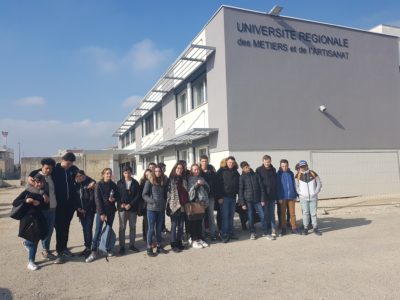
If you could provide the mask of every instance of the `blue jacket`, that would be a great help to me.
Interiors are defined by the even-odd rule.
[[[285,200],[286,199],[296,199],[297,197],[297,193],[295,187],[294,173],[289,169],[287,172],[283,172],[280,168],[277,173],[278,183],[278,193],[279,199]]]

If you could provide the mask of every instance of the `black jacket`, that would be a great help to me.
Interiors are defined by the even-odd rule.
[[[48,233],[48,228],[46,220],[42,214],[42,210],[48,208],[48,204],[45,203],[42,195],[40,194],[30,192],[25,190],[13,201],[13,206],[17,207],[21,204],[23,205],[24,215],[20,221],[19,228],[19,232],[18,236],[23,238],[32,242],[36,242],[46,237]],[[27,198],[31,198],[40,202],[40,206],[35,206],[32,204],[25,203]]]
[[[57,208],[63,210],[66,208],[72,209],[73,211],[75,201],[74,197],[76,197],[76,192],[74,183],[76,183],[74,179],[76,174],[79,169],[75,166],[71,166],[68,170],[63,169],[60,163],[57,163],[52,173],[53,181],[54,181],[56,197],[57,201]]]
[[[239,201],[240,205],[244,205],[248,202],[258,203],[262,201],[266,200],[266,196],[265,192],[260,176],[252,170],[248,173],[244,173],[240,176],[239,185]]]
[[[220,168],[217,173],[217,181],[218,191],[216,197],[218,199],[224,197],[236,198],[237,193],[238,195],[239,187],[239,179],[240,175],[237,170],[236,168],[228,169],[230,168]]]
[[[96,212],[101,215],[106,214],[107,216],[114,215],[116,210],[116,202],[119,201],[119,194],[117,186],[113,181],[105,182],[102,180],[96,184],[95,192],[95,196]],[[114,194],[113,197],[117,200],[114,202],[109,201],[111,190]]]
[[[132,182],[128,191],[126,188],[126,182],[124,178],[122,178],[122,179],[118,181],[117,185],[120,197],[117,203],[117,207],[118,211],[122,211],[126,209],[120,208],[122,203],[131,205],[131,207],[130,211],[137,212],[141,196],[140,191],[139,183],[134,179],[132,177]]]
[[[256,173],[260,175],[265,191],[266,195],[266,199],[264,200],[270,201],[274,201],[278,199],[278,182],[276,173],[276,169],[271,165],[269,169],[265,168],[264,164],[256,169]]]
[[[210,188],[209,197],[215,198],[215,195],[218,194],[217,188],[218,190],[218,181],[217,174],[215,169],[212,165],[208,165],[208,167],[207,171],[203,171],[200,167],[200,175],[208,184]]]
[[[147,205],[147,210],[160,212],[165,211],[166,207],[167,197],[167,186],[165,185],[154,185],[148,180],[147,180],[144,187],[143,191],[142,196]]]
[[[89,211],[95,211],[94,189],[90,189],[86,188],[93,182],[95,182],[93,179],[87,176],[85,180],[81,183],[75,183],[75,189],[76,193],[75,200],[75,209],[81,208],[88,212]],[[83,216],[78,211],[78,216]]]

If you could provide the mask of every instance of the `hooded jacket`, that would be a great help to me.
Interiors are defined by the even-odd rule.
[[[299,172],[296,176],[295,181],[296,185],[296,189],[300,200],[309,201],[314,201],[318,200],[318,194],[322,188],[322,184],[320,178],[314,171],[308,170],[307,171],[303,173]]]
[[[279,200],[297,199],[297,195],[294,176],[293,172],[289,168],[287,172],[283,172],[281,168],[280,168],[277,174],[278,184],[278,196]]]
[[[217,173],[217,180],[218,188],[217,199],[224,197],[228,197],[236,199],[236,197],[239,191],[239,181],[240,175],[237,170],[238,168],[235,161],[233,168],[229,169],[226,164],[226,161],[222,161],[220,167]]]
[[[73,210],[74,208],[74,203],[75,199],[74,198],[76,195],[75,191],[74,182],[75,175],[78,170],[77,166],[72,166],[66,170],[58,162],[53,170],[52,175],[55,187],[55,191],[57,202],[57,207],[59,207],[62,212],[66,207]]]
[[[76,196],[75,199],[75,207],[76,211],[79,208],[83,209],[88,212],[89,211],[95,211],[95,203],[94,190],[92,189],[88,189],[88,187],[92,182],[96,182],[91,178],[87,176],[86,177],[86,178],[83,182],[79,183],[75,183]],[[82,217],[82,216],[78,211],[78,216]]]
[[[266,200],[269,201],[274,201],[278,199],[278,191],[276,169],[271,165],[268,169],[263,165],[262,165],[256,169],[256,173],[258,173],[261,178],[265,190],[266,196]]]
[[[245,205],[247,202],[258,203],[265,200],[266,196],[265,192],[260,176],[252,170],[248,173],[244,173],[240,176],[239,185],[239,201],[240,205]]]

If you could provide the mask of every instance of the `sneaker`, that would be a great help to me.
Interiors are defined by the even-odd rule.
[[[308,235],[308,229],[304,228],[301,234],[304,235]]]
[[[39,268],[34,262],[30,261],[27,266],[28,270],[35,271],[39,269]]]
[[[271,236],[275,238],[277,237],[276,231],[274,230],[272,230],[272,232]]]
[[[88,258],[86,258],[85,262],[88,263],[90,263],[94,261],[97,257],[97,255],[95,251],[92,251]]]
[[[186,248],[183,244],[183,243],[184,242],[180,241],[176,243],[177,248],[179,248],[181,250],[185,250]]]
[[[200,240],[199,242],[202,246],[204,248],[209,247],[209,244],[204,241],[205,240]]]
[[[157,253],[160,254],[168,254],[168,251],[161,246],[158,246],[157,249]]]
[[[114,256],[112,252],[110,251],[107,252],[107,257],[113,257]]]
[[[250,240],[256,240],[256,236],[253,232],[250,236]]]
[[[62,264],[66,262],[66,258],[64,254],[62,253],[58,255],[54,261],[54,264]]]
[[[201,245],[202,244],[196,241],[193,241],[192,244],[192,248],[197,249],[201,249],[204,247]]]
[[[320,236],[322,235],[322,233],[318,228],[314,228],[313,232],[314,232],[315,235]]]
[[[50,252],[51,251],[43,250],[41,254],[42,254],[42,258],[48,260],[55,260],[57,257]]]
[[[74,255],[68,248],[63,251],[63,255],[65,255],[67,257],[73,257]]]
[[[224,243],[228,243],[230,241],[230,237],[228,236],[224,236],[226,237],[222,237],[222,242]]]
[[[91,250],[89,248],[85,248],[82,252],[79,253],[79,257],[86,257],[90,254]]]
[[[130,245],[129,247],[129,251],[130,250],[136,253],[140,252],[140,250],[133,245]]]
[[[292,234],[299,234],[298,230],[296,229],[292,229]]]
[[[281,231],[279,235],[281,237],[285,235],[286,235],[287,231],[286,233],[286,229],[281,229]]]
[[[121,247],[119,251],[120,256],[121,255],[124,255],[126,252],[124,247]]]
[[[265,237],[269,240],[276,240],[276,237],[270,234],[269,234]]]
[[[152,248],[147,248],[147,254],[149,257],[153,257],[158,256],[153,252]]]

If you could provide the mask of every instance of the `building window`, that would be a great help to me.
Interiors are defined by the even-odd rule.
[[[163,126],[163,119],[162,108],[160,108],[160,109],[156,111],[156,130],[161,129]]]
[[[189,166],[189,154],[188,150],[181,150],[179,151],[178,152],[178,160],[182,160],[186,161]]]
[[[135,142],[135,128],[132,128],[130,131],[130,142],[131,144]]]
[[[178,94],[177,97],[177,117],[179,117],[183,115],[188,111],[187,106],[187,91],[185,90]]]
[[[197,107],[206,102],[206,80],[205,76],[203,76],[192,83],[192,105],[193,109]]]
[[[148,117],[145,120],[145,135],[147,135],[153,132],[154,132],[154,117],[152,113],[150,113]]]

